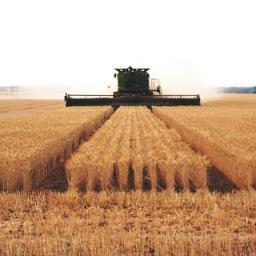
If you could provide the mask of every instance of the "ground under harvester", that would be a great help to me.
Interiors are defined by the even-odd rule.
[[[150,79],[148,71],[148,68],[135,68],[129,67],[124,69],[116,68],[117,74],[115,72],[114,77],[118,78],[117,79],[118,83],[118,90],[111,95],[94,95],[72,94],[65,94],[65,102],[66,106],[99,106],[110,105],[116,108],[120,106],[130,105],[137,106],[141,105],[149,107],[154,106],[171,106],[186,105],[184,106],[193,105],[200,105],[200,95],[163,95],[159,81],[160,80],[154,79]]]

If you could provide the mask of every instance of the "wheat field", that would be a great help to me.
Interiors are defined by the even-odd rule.
[[[2,99],[3,95],[0,95],[0,122],[2,121],[16,119],[21,118],[25,118],[39,115],[44,113],[53,111],[54,110],[63,109],[64,106],[63,101],[59,100],[46,100],[24,99]]]
[[[10,105],[7,118],[3,118],[7,112],[0,113],[0,241],[0,255],[8,256],[13,255],[105,255],[109,256],[126,255],[139,256],[178,255],[256,255],[256,196],[255,187],[256,174],[255,161],[256,95],[225,95],[225,97],[207,102],[200,107],[153,107],[152,111],[144,107],[121,107],[115,111],[110,107],[95,107],[67,108],[57,105],[45,112],[44,102],[39,102],[35,115],[18,105],[14,108]],[[69,185],[62,193],[46,189],[57,169]],[[216,191],[209,188],[209,172],[215,183],[224,188],[227,181],[233,185],[232,190]],[[17,115],[17,112],[24,112],[24,116]]]
[[[51,106],[60,106],[64,104],[60,101],[58,100],[28,100],[22,99],[18,100],[8,99],[10,100],[5,99],[1,99],[1,95],[0,97],[0,111],[1,115],[3,113],[21,111],[34,109],[39,108],[43,108]]]

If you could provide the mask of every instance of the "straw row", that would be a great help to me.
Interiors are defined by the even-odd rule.
[[[11,191],[24,190],[28,192],[35,190],[39,187],[51,171],[55,168],[75,150],[81,142],[88,138],[94,131],[102,125],[107,118],[111,115],[113,111],[111,107],[86,107],[82,108],[62,109],[45,113],[32,118],[16,119],[0,122],[0,136],[1,140],[0,147],[0,189],[6,191]]]
[[[170,127],[175,128],[184,140],[200,153],[207,155],[214,166],[235,184],[242,189],[249,190],[256,185],[256,137],[255,133],[256,129],[256,110],[255,105],[250,104],[230,107],[228,106],[222,106],[222,109],[217,106],[205,106],[199,108],[189,107],[179,107],[175,108],[165,107],[154,107],[153,112]]]
[[[192,185],[193,187],[203,189],[207,187],[207,171],[208,161],[203,157],[195,153],[182,141],[177,133],[173,130],[169,130],[164,123],[155,116],[145,107],[120,107],[104,125],[91,137],[89,141],[85,142],[73,156],[68,161],[66,165],[67,174],[70,190],[75,189],[84,191],[91,190],[106,190],[111,189],[126,190],[133,189],[138,190],[157,189],[168,189],[173,190],[174,188],[187,189]]]

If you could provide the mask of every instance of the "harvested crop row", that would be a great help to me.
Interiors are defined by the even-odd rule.
[[[113,111],[111,107],[86,107],[82,108],[73,108],[57,110],[46,113],[33,118],[16,119],[7,121],[0,122],[0,135],[1,139],[0,150],[0,189],[6,191],[15,191],[23,189],[28,192],[37,189],[43,181],[48,175],[50,171],[54,169],[62,160],[67,158],[78,146],[81,142],[87,138],[110,116]]]
[[[149,109],[142,107],[120,107],[104,125],[91,137],[89,141],[85,142],[73,156],[68,161],[66,165],[67,175],[70,189],[87,190],[97,190],[118,189],[122,190],[133,189],[139,190],[152,189],[161,189],[165,188],[173,190],[176,184],[180,189],[188,189],[191,183],[197,188],[207,188],[207,171],[208,162],[205,158],[195,153],[182,141],[177,133],[173,130],[170,131],[165,124],[152,114]]]
[[[243,189],[249,190],[256,185],[256,138],[255,134],[256,128],[256,105],[250,104],[247,107],[245,104],[231,107],[227,105],[220,108],[216,106],[204,106],[199,108],[191,107],[179,107],[175,108],[165,107],[154,107],[153,112],[169,126],[176,129],[184,140],[199,152],[208,156],[212,163],[228,178],[239,187]]]

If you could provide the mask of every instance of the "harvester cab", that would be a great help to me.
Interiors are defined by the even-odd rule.
[[[118,91],[114,92],[114,97],[125,96],[151,96],[153,95],[153,91],[157,91],[150,88],[150,80],[149,75],[147,71],[150,69],[146,68],[143,68],[135,69],[131,67],[126,68],[128,69],[115,69],[118,73],[113,75],[117,78],[118,84]]]
[[[157,79],[150,79],[149,68],[132,68],[131,66],[127,68],[116,68],[117,73],[114,74],[114,77],[117,78],[118,89],[111,95],[95,95],[73,94],[65,94],[64,101],[65,99],[66,106],[96,106],[111,105],[116,108],[120,106],[127,105],[139,105],[151,107],[152,106],[167,106],[190,105],[200,105],[200,95],[163,95],[159,80]]]

